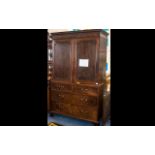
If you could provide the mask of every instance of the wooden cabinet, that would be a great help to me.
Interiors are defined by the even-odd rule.
[[[84,120],[90,121],[95,123],[99,123],[99,119],[101,116],[103,100],[103,92],[105,83],[104,82],[105,78],[106,58],[106,45],[107,33],[99,29],[95,29],[93,30],[88,30],[67,32],[51,33],[52,37],[53,43],[52,41],[53,53],[53,63],[51,69],[52,74],[51,83],[51,94],[50,105],[49,109],[51,113],[56,113],[66,115]]]

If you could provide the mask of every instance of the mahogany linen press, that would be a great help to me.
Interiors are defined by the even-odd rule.
[[[50,83],[50,96],[49,110],[51,114],[60,114],[92,122],[98,125],[100,117],[101,117],[103,101],[103,94],[105,86],[106,62],[106,49],[107,37],[108,33],[100,29],[94,29],[90,30],[73,31],[63,32],[51,33],[52,39],[52,58],[53,62],[51,67],[52,77]]]

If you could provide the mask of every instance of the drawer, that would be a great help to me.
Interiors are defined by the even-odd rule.
[[[96,87],[80,86],[75,86],[73,87],[74,91],[74,92],[83,93],[93,94],[97,94],[98,90]]]
[[[66,93],[62,92],[52,91],[51,100],[53,102],[61,103],[70,104],[82,106],[89,106],[94,107],[98,106],[97,97],[95,96],[79,95]]]
[[[90,120],[97,121],[98,117],[98,106],[97,97],[93,96],[81,95],[66,93],[64,92],[52,91],[52,95],[50,105],[50,111],[53,111],[62,114],[64,114],[78,118],[86,120]]]
[[[63,108],[63,113],[79,118],[84,119],[97,121],[97,118],[98,114],[97,109],[92,108],[88,107],[79,106],[75,105],[71,104],[73,105],[64,105]]]
[[[96,108],[87,107],[79,106],[71,104],[60,103],[54,102],[53,104],[52,102],[51,109],[49,110],[54,111],[58,113],[64,114],[78,118],[83,119],[97,121],[98,117],[98,112]]]
[[[52,90],[63,91],[72,91],[72,85],[66,84],[55,83],[51,83],[51,88]]]
[[[51,98],[52,102],[56,102],[61,103],[61,102],[66,103],[70,103],[71,101],[71,95],[67,93],[61,92],[52,91],[51,95],[52,93],[51,97],[52,96]]]
[[[97,106],[97,97],[92,96],[80,95],[72,95],[72,104],[76,105],[87,106],[93,106],[93,107]]]
[[[50,108],[51,106],[50,110],[53,111],[60,112],[64,113],[64,109],[68,109],[69,111],[69,108],[67,108],[72,101],[72,99],[71,94],[63,92],[53,91],[52,90],[51,97],[52,95],[51,99]],[[67,113],[71,113],[70,112],[66,110]]]

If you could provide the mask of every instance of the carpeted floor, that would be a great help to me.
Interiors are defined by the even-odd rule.
[[[84,121],[77,119],[76,119],[69,117],[61,115],[55,114],[52,116],[51,117],[49,113],[48,116],[48,125],[51,126],[94,126],[94,124],[90,122]],[[110,120],[108,120],[106,124],[106,126],[110,126]],[[102,124],[100,120],[100,125]]]

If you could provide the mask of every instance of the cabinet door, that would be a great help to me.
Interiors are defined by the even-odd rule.
[[[67,40],[63,41],[55,41],[54,46],[54,66],[53,71],[54,75],[53,80],[67,81],[71,81],[71,70],[72,66],[71,61],[71,41],[66,41]]]
[[[96,80],[96,62],[97,46],[97,40],[95,39],[85,39],[81,40],[77,40],[76,45],[76,80],[79,81],[88,82],[92,82]]]

